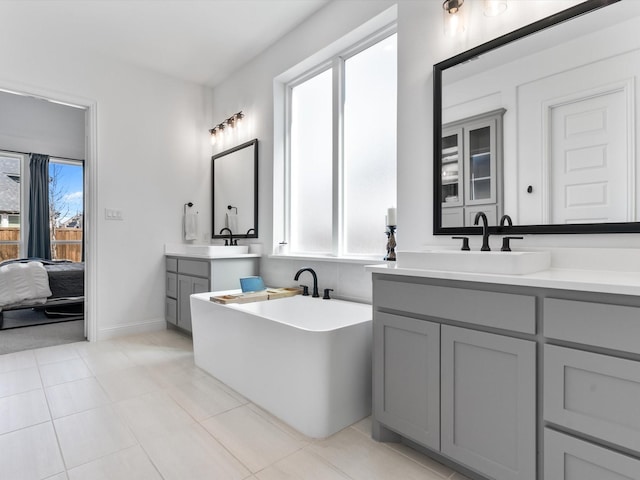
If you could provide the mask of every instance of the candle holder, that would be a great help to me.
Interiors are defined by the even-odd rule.
[[[387,245],[387,254],[384,258],[384,260],[389,261],[396,261],[396,252],[395,254],[396,242],[395,236],[396,226],[394,225],[388,225],[387,228],[386,234],[388,238]]]

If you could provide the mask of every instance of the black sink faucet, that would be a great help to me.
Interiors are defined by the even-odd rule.
[[[506,214],[504,214],[501,218],[499,223],[500,227],[506,227],[504,226],[512,227],[513,225],[512,220],[510,216]]]
[[[297,271],[294,278],[297,281],[299,277],[302,273],[306,271],[310,272],[313,277],[313,290],[312,297],[319,297],[318,287],[317,276],[315,272],[312,268],[306,267]]]
[[[478,212],[475,217],[474,225],[478,225],[480,219],[482,219],[483,224],[482,227],[483,242],[482,244],[481,251],[490,251],[489,241],[488,222],[487,218],[484,212]]]
[[[233,240],[233,233],[230,228],[225,227],[220,230],[219,234],[222,235],[224,231],[228,231],[229,233],[229,238],[227,239],[225,239],[225,246],[229,246],[234,245]],[[237,245],[237,240],[236,243]]]

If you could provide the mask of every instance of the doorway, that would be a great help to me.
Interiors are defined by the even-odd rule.
[[[91,240],[95,246],[95,226],[92,221],[95,204],[95,170],[96,148],[95,137],[96,105],[94,101],[69,97],[61,98],[59,94],[51,94],[45,91],[21,91],[15,88],[5,90],[0,88],[0,98],[6,100],[12,109],[3,109],[3,118],[0,122],[0,149],[10,150],[19,154],[23,151],[50,155],[50,178],[70,177],[76,187],[71,191],[58,190],[58,200],[67,200],[53,210],[56,215],[52,238],[53,259],[67,259],[77,262],[83,262],[84,304],[76,314],[84,319],[81,323],[83,335],[90,341],[96,341],[95,288],[95,247],[90,245]],[[35,103],[44,107],[44,118],[41,124],[52,125],[50,136],[44,135],[22,135],[25,119],[33,111]],[[12,246],[19,251],[19,257],[26,258],[26,233]],[[73,112],[78,121],[70,122],[68,115],[63,114],[53,121],[50,116],[60,112]],[[51,137],[61,133],[56,128],[74,132],[57,136],[55,141],[51,141]],[[7,215],[5,223],[16,222],[16,217]],[[4,115],[8,110],[16,115]],[[63,308],[56,313],[66,314]]]

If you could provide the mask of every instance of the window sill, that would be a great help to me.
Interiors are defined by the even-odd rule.
[[[286,254],[272,254],[267,256],[270,259],[293,260],[308,260],[320,262],[345,263],[367,265],[373,265],[386,264],[387,262],[380,257],[370,256],[371,257],[359,256],[340,256],[340,257],[324,255]]]

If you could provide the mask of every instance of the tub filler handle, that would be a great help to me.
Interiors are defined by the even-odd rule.
[[[324,291],[323,299],[331,299],[330,295],[329,294],[330,291],[333,291],[333,289],[327,288],[325,288]]]

